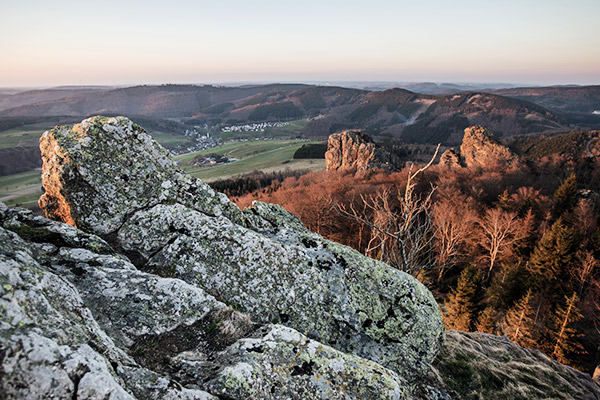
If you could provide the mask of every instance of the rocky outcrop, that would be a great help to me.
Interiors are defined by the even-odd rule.
[[[2,362],[0,385],[2,398],[21,399],[74,398],[97,399],[266,399],[271,398],[374,399],[405,399],[410,397],[410,385],[396,373],[373,362],[338,350],[308,338],[296,330],[279,325],[266,324],[260,327],[246,315],[232,309],[202,289],[178,279],[165,278],[138,270],[123,256],[115,253],[107,243],[98,237],[84,233],[68,225],[47,220],[22,209],[10,209],[0,203],[0,355]]]
[[[346,131],[330,135],[328,141],[327,152],[325,153],[326,165],[327,170],[346,170],[350,169],[363,170],[374,169],[376,168],[393,170],[398,169],[400,164],[398,159],[392,154],[374,143],[370,137],[358,131]]]
[[[278,206],[261,203],[241,212],[224,197],[177,169],[141,129],[127,119],[95,117],[71,129],[58,127],[41,138],[45,157],[44,185],[49,188],[41,202],[52,217],[65,220],[87,231],[0,204],[0,392],[3,398],[164,399],[451,399],[472,396],[460,385],[476,385],[493,399],[496,393],[510,399],[513,386],[526,395],[538,393],[544,387],[530,381],[520,365],[519,375],[503,376],[500,383],[492,378],[503,362],[518,360],[527,366],[538,366],[525,350],[507,341],[452,332],[441,354],[429,370],[444,337],[438,308],[428,290],[411,277],[307,230],[298,219]],[[543,381],[572,379],[567,386],[561,380],[556,387],[575,397],[600,399],[590,378],[545,359]],[[486,371],[485,356],[492,362]]]
[[[246,315],[234,310],[202,289],[178,279],[162,277],[139,270],[101,238],[83,232],[71,226],[33,215],[29,210],[9,208],[0,203],[0,361],[0,393],[4,399],[61,399],[188,399],[192,400],[243,399],[460,399],[464,398],[507,399],[551,398],[556,399],[600,399],[600,389],[589,376],[555,362],[539,352],[521,348],[505,338],[485,334],[448,331],[446,340],[426,377],[417,385],[410,385],[395,372],[367,359],[339,351],[291,328],[277,324],[258,324]]]
[[[439,164],[444,166],[450,169],[462,168],[463,164],[460,153],[459,151],[453,148],[450,148],[441,155]]]
[[[326,240],[307,230],[297,218],[276,205],[259,203],[242,212],[223,195],[179,170],[164,151],[138,126],[125,118],[93,117],[71,128],[61,126],[45,133],[40,140],[44,161],[43,184],[46,191],[39,202],[49,217],[76,226],[79,230],[43,219],[35,221],[34,230],[11,223],[4,228],[22,233],[21,239],[44,243],[45,250],[32,255],[41,270],[47,269],[59,279],[66,279],[114,347],[135,361],[144,374],[151,373],[181,382],[184,388],[232,398],[407,398],[427,371],[443,340],[443,328],[437,305],[428,289],[410,276],[344,246]],[[55,238],[47,245],[47,231],[72,232]],[[219,373],[197,372],[203,366]],[[127,385],[115,383],[137,397]]]
[[[472,126],[464,129],[464,135],[461,146],[458,150],[453,148],[447,150],[441,155],[440,164],[452,169],[464,167],[472,169],[483,168],[496,168],[509,169],[522,167],[523,163],[518,156],[507,147],[498,142],[490,131],[480,126]]]

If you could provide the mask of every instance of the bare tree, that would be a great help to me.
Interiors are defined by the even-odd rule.
[[[570,271],[574,279],[578,284],[578,290],[577,294],[581,297],[586,287],[589,280],[593,278],[594,272],[597,270],[598,262],[591,251],[587,250],[583,250],[577,253],[577,258],[578,262],[576,263],[574,268]]]
[[[334,207],[342,215],[360,222],[371,229],[371,237],[366,250],[366,254],[379,259],[403,271],[415,275],[425,266],[431,266],[433,262],[433,245],[435,229],[431,218],[431,199],[436,187],[433,187],[423,196],[415,194],[416,178],[433,164],[439,150],[439,144],[429,163],[413,172],[413,164],[408,171],[406,186],[403,193],[400,189],[395,197],[389,188],[380,189],[373,195],[368,196],[360,195],[362,207],[338,205]]]
[[[435,244],[437,259],[437,267],[439,268],[438,279],[440,282],[445,271],[455,265],[463,251],[464,245],[471,237],[474,229],[473,229],[476,218],[475,210],[468,203],[468,198],[465,196],[459,196],[452,198],[442,198],[434,204],[432,214],[435,227]]]
[[[477,222],[480,228],[478,234],[480,244],[485,251],[484,257],[489,261],[488,279],[497,261],[501,258],[508,255],[512,250],[513,245],[523,239],[523,235],[522,231],[519,227],[520,221],[516,214],[495,208],[487,210],[483,217]]]

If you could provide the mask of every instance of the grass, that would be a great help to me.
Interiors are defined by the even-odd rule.
[[[7,192],[25,188],[34,185],[41,184],[41,170],[32,170],[16,174],[5,176],[0,177],[0,198],[2,194]]]
[[[293,155],[297,149],[308,142],[299,140],[271,140],[267,141],[234,142],[210,149],[174,157],[186,171],[192,175],[207,181],[223,179],[257,170],[269,172],[291,169],[307,169],[316,170],[325,168],[325,160],[293,160]],[[197,167],[185,165],[198,155],[205,155],[215,153],[240,160],[228,164],[211,167]]]
[[[174,160],[178,161],[180,165],[184,166],[192,160],[198,155],[206,155],[216,153],[227,157],[240,159],[285,147],[297,144],[300,147],[304,142],[297,140],[269,140],[267,141],[258,141],[232,142],[216,147],[195,152],[181,155],[174,157]]]
[[[191,175],[202,179],[207,182],[222,179],[255,171],[271,172],[285,170],[293,170],[304,169],[319,170],[325,168],[325,160],[292,160],[291,158],[297,147],[290,149],[280,149],[274,152],[253,157],[238,162],[210,168],[206,168],[191,172]]]
[[[30,205],[35,204],[42,193],[41,188],[41,170],[33,170],[16,174],[0,177],[0,200],[8,205]]]
[[[40,189],[38,192],[21,196],[11,198],[5,201],[5,205],[14,206],[18,205],[21,206],[27,206],[37,204],[38,200],[42,193]]]
[[[192,143],[192,140],[188,137],[184,135],[177,135],[161,132],[155,131],[150,133],[152,137],[164,147],[167,148],[172,148],[176,147],[180,145],[187,145]]]
[[[38,144],[39,138],[45,130],[44,129],[30,128],[26,127],[24,128],[17,128],[4,131],[0,132],[0,148],[8,148],[20,146],[37,146]]]

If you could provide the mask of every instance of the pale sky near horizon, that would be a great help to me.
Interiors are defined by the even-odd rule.
[[[231,0],[211,1],[172,0],[168,1],[0,0],[0,87],[104,84],[217,83],[237,81],[286,82],[299,81],[372,81],[503,82],[537,84],[600,84],[600,0],[447,1],[443,0],[403,1],[306,0],[293,2],[268,0],[238,1]]]

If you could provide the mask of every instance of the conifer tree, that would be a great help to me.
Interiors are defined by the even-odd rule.
[[[505,263],[501,265],[498,271],[492,278],[489,286],[486,291],[486,300],[487,304],[497,310],[506,310],[522,297],[529,287],[528,283],[530,275],[525,267],[524,263],[518,262],[516,263]]]
[[[555,214],[558,216],[562,215],[564,212],[572,210],[577,204],[578,198],[577,184],[576,180],[576,176],[573,172],[561,185],[556,191],[554,195],[555,210]]]
[[[475,329],[479,332],[494,334],[496,333],[496,313],[493,307],[487,306],[479,316],[478,321]]]
[[[567,279],[568,266],[574,256],[576,249],[573,230],[565,226],[560,217],[545,234],[534,250],[528,262],[527,267],[534,279],[534,285],[540,289],[544,289],[553,294],[560,293],[563,286]]]
[[[553,328],[551,331],[551,351],[550,356],[563,364],[572,364],[571,356],[575,354],[580,354],[584,352],[582,345],[577,342],[577,338],[581,336],[573,326],[575,322],[581,319],[582,315],[577,306],[579,299],[575,292],[569,297],[565,296],[565,303],[564,307],[559,307],[552,316]]]
[[[532,291],[530,290],[506,313],[503,323],[503,331],[510,340],[524,347],[533,348],[538,348],[538,340],[537,342],[538,331],[535,320],[535,311],[533,305],[533,298]]]
[[[452,290],[444,304],[446,309],[443,314],[443,318],[446,328],[464,331],[471,331],[476,317],[476,297],[478,289],[479,279],[479,271],[473,266],[469,266],[462,271],[459,277],[457,287]]]

